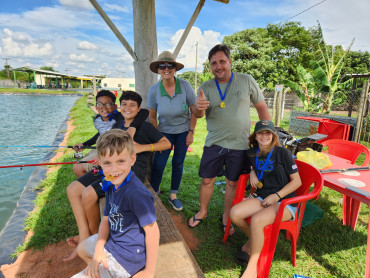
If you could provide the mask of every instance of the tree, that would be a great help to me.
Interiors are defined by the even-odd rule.
[[[311,65],[313,66],[314,70],[313,75],[316,83],[321,92],[324,96],[322,109],[321,113],[329,113],[332,105],[335,94],[340,92],[340,90],[345,88],[353,80],[349,80],[345,82],[340,83],[341,71],[344,65],[344,60],[349,52],[351,47],[354,42],[354,38],[348,48],[345,51],[339,58],[338,61],[335,61],[335,54],[339,49],[338,47],[328,46],[325,43],[320,24],[318,22],[319,29],[319,33],[321,38],[318,44],[318,53],[319,61],[311,61]]]
[[[271,58],[273,50],[273,40],[269,37],[266,29],[262,28],[255,29],[248,29],[235,33],[232,35],[224,37],[223,43],[229,46],[231,50],[232,65],[232,69],[238,72],[251,74],[254,77],[261,87],[267,87],[265,86],[273,87],[279,74],[278,71],[279,67]]]
[[[48,66],[43,66],[39,68],[42,70],[55,71],[53,68],[54,67]]]

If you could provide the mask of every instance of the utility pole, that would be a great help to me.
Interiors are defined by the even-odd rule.
[[[197,41],[195,45],[196,47],[196,54],[195,69],[195,75],[194,90],[196,94],[197,92],[197,61],[198,47],[198,43]]]
[[[6,61],[4,67],[6,69],[7,73],[7,79],[10,79],[9,71],[10,65],[6,62],[12,58],[4,58],[2,59]]]

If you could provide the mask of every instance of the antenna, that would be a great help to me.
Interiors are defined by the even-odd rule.
[[[6,61],[4,67],[6,69],[7,73],[7,79],[10,79],[9,72],[10,66],[7,61],[11,59],[12,58],[5,57],[7,58],[4,58],[2,59]]]

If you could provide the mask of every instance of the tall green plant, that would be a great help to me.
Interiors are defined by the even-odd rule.
[[[351,83],[351,80],[341,83],[340,78],[341,71],[344,65],[344,60],[351,48],[354,42],[354,38],[344,53],[340,55],[338,61],[335,60],[336,48],[326,45],[324,39],[322,32],[321,26],[318,22],[318,31],[321,38],[318,43],[319,61],[311,61],[311,65],[312,65],[314,69],[313,76],[318,87],[321,93],[323,93],[323,98],[322,113],[328,113],[330,112],[335,94],[339,92]]]
[[[311,73],[306,70],[301,64],[296,68],[297,74],[298,82],[290,81],[291,80],[284,82],[286,86],[290,87],[291,90],[295,92],[301,101],[302,102],[304,111],[311,112],[316,112],[319,110],[319,106],[322,100],[316,95],[315,90],[315,84],[314,79]]]

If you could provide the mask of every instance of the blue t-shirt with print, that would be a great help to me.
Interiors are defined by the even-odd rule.
[[[105,249],[112,254],[117,261],[132,275],[133,275],[145,267],[146,259],[145,234],[143,227],[156,222],[156,215],[154,205],[154,198],[152,194],[138,178],[132,172],[131,180],[117,191],[115,191],[112,185],[106,193],[106,198],[104,210],[104,216],[108,216],[108,222],[110,230],[109,236],[105,245]]]

